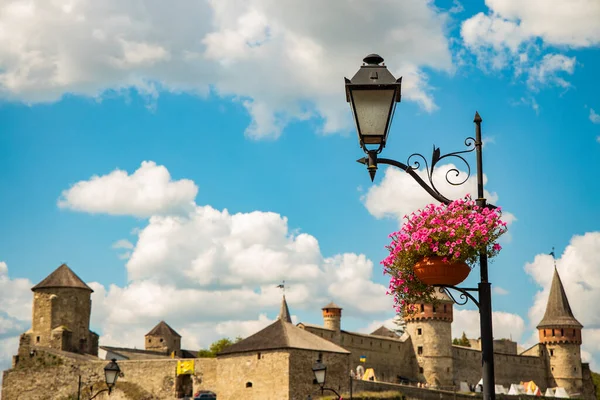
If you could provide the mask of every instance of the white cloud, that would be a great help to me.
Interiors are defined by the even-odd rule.
[[[600,114],[596,113],[593,109],[590,108],[590,112],[589,117],[590,121],[595,124],[600,124]]]
[[[114,243],[113,242],[112,248],[117,249],[132,249],[135,247],[134,246],[129,240],[125,239],[121,239]]]
[[[192,181],[185,179],[173,181],[167,169],[163,166],[158,166],[154,161],[144,161],[136,171],[129,176],[126,171],[117,169],[107,175],[93,176],[90,180],[77,182],[70,189],[63,191],[58,201],[58,207],[91,213],[103,213],[113,215],[132,215],[138,217],[146,217],[159,214],[181,214],[193,210],[195,198],[199,189]]]
[[[287,218],[275,213],[258,211],[236,214],[193,203],[196,185],[190,181],[172,181],[166,168],[148,162],[132,175],[120,171],[77,183],[80,192],[66,193],[63,201],[75,199],[72,208],[111,214],[148,215],[152,209],[163,214],[150,216],[146,225],[135,232],[137,239],[134,244],[124,238],[114,243],[113,247],[126,249],[128,284],[124,287],[113,285],[106,288],[94,282],[92,326],[102,329],[104,344],[131,345],[141,346],[143,335],[162,319],[166,319],[176,329],[195,333],[188,339],[187,346],[206,346],[220,335],[243,335],[275,318],[279,310],[282,294],[276,287],[282,280],[286,280],[286,297],[291,308],[318,309],[332,300],[344,305],[345,315],[363,318],[393,312],[393,298],[385,295],[386,287],[372,281],[374,264],[364,256],[351,253],[323,256],[316,237],[289,229]],[[173,208],[164,192],[175,193],[183,185],[182,194],[169,196],[177,204],[187,205],[192,202],[187,213],[168,214]],[[104,201],[93,197],[95,193],[120,193],[125,191],[128,195]],[[156,205],[144,204],[141,212],[137,209],[148,196],[151,192]],[[154,186],[148,190],[146,176],[156,174],[156,168],[161,174],[152,180]]]
[[[366,208],[374,216],[378,218],[389,216],[396,218],[401,225],[404,216],[431,203],[438,203],[408,174],[402,170],[394,167],[388,167],[381,182],[370,187],[363,199]],[[462,185],[455,186],[446,182],[446,176],[455,183],[464,181],[467,177],[466,173],[459,170],[454,164],[438,165],[433,174],[433,181],[441,193],[451,200],[461,198],[468,194],[475,200],[477,189],[476,177],[472,176]],[[491,193],[485,190],[484,195],[488,199],[488,203],[497,204],[498,197],[496,193]],[[511,223],[517,218],[512,214],[503,210],[503,218],[507,223]],[[420,177],[428,183],[427,173],[424,168],[417,171]],[[483,180],[485,185],[488,177],[484,175]],[[457,177],[455,171],[460,171]]]
[[[494,311],[492,315],[493,333],[494,339],[511,338],[519,343],[525,331],[525,321],[519,315],[500,311]],[[452,326],[452,337],[460,337],[464,331],[468,338],[480,338],[480,329],[479,312],[472,310],[462,310],[454,308],[454,320]]]
[[[511,292],[501,287],[495,286],[493,288],[493,293],[497,295],[507,295]]]
[[[575,317],[584,325],[582,349],[586,351],[596,360],[600,359],[600,316],[590,304],[598,304],[600,300],[600,232],[589,232],[582,235],[574,235],[560,258],[556,258],[556,265],[571,307]],[[525,265],[525,270],[542,289],[535,294],[533,306],[529,310],[530,329],[534,329],[541,320],[545,311],[553,274],[553,259],[551,255],[538,254],[532,262]]]
[[[0,97],[31,103],[56,100],[67,94],[101,97],[105,91],[123,92],[133,87],[153,100],[161,91],[180,92],[205,95],[211,91],[220,96],[240,101],[253,119],[245,134],[253,138],[276,138],[289,121],[314,117],[323,118],[323,132],[332,132],[348,127],[349,115],[341,87],[342,77],[352,75],[365,55],[379,50],[395,74],[404,76],[404,98],[415,102],[429,112],[436,108],[423,67],[451,71],[451,56],[444,32],[450,12],[458,11],[458,3],[448,12],[441,11],[431,3],[418,0],[345,4],[342,8],[336,3],[313,0],[278,1],[272,0],[210,0],[172,4],[153,2],[140,4],[109,0],[101,3],[91,0],[81,0],[76,2],[33,0],[26,2],[10,0],[0,5]]]
[[[575,67],[576,61],[576,57],[569,57],[559,54],[546,54],[540,62],[529,70],[528,85],[533,88],[537,87],[539,85],[548,85],[553,84],[565,88],[572,86],[568,82],[558,75],[558,73],[563,72],[572,75]]]
[[[540,60],[541,52],[551,46],[561,48],[583,48],[597,46],[600,42],[600,28],[597,22],[600,17],[600,3],[595,0],[555,0],[549,7],[546,0],[532,0],[524,2],[517,0],[486,0],[486,5],[489,9],[488,14],[481,12],[463,21],[461,27],[461,35],[464,46],[476,56],[480,66],[485,69],[499,70],[509,67],[514,68],[515,76],[519,76],[525,71],[529,72],[528,85],[550,83],[565,87],[569,86],[568,82],[556,76],[556,72],[564,71],[572,75],[575,60],[564,55],[547,54]]]

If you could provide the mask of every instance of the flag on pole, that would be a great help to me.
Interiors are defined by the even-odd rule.
[[[366,356],[362,355],[360,357],[360,362],[364,362],[362,363],[366,362]]]

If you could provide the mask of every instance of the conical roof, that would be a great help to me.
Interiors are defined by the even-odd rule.
[[[333,301],[331,302],[322,308],[322,310],[327,309],[338,309],[342,310],[341,306],[336,305]]]
[[[285,322],[292,323],[292,322],[288,306],[284,294],[278,318],[279,319]]]
[[[33,291],[44,288],[75,288],[84,289],[93,292],[93,290],[80,279],[66,264],[63,264],[43,280],[31,289]]]
[[[399,338],[399,336],[397,333],[382,325],[382,326],[377,329],[370,334],[370,335],[374,335],[388,337],[395,338]]]
[[[571,310],[561,279],[555,266],[554,274],[545,313],[542,321],[538,324],[537,328],[563,326],[583,328],[582,324],[577,321],[574,316]]]
[[[145,335],[146,336],[167,336],[171,335],[174,336],[182,338],[181,337],[181,336],[163,320],[158,323],[152,330]]]
[[[217,354],[218,356],[239,353],[254,352],[267,350],[288,349],[299,349],[337,353],[349,354],[348,351],[327,340],[313,334],[308,331],[298,327],[291,323],[287,322],[282,319],[279,319],[262,330],[254,334],[239,342],[227,347]]]

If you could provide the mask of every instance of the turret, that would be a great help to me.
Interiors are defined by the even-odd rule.
[[[177,356],[181,349],[181,335],[180,335],[164,321],[160,321],[152,330],[145,335],[145,350],[160,352],[168,354],[175,352]]]
[[[414,305],[416,312],[403,316],[406,323],[406,332],[410,335],[417,361],[418,371],[414,371],[421,381],[425,381],[432,386],[447,387],[453,385],[453,363],[451,325],[453,318],[453,300],[444,292],[435,291],[435,295],[438,301],[436,305],[420,303]]]
[[[543,318],[537,327],[539,334],[540,343],[545,346],[545,356],[550,369],[549,374],[550,379],[549,386],[558,386],[563,387],[570,393],[582,393],[583,387],[581,357],[580,347],[582,342],[581,331],[583,327],[575,318],[570,307],[561,279],[555,267],[546,310]]]
[[[338,306],[335,303],[331,302],[322,308],[324,324],[324,328],[334,331],[331,341],[337,344],[340,344],[341,334],[341,322],[342,308]]]
[[[28,341],[30,345],[54,348],[59,350],[97,355],[98,347],[98,335],[89,331],[89,327],[91,312],[91,294],[93,290],[80,279],[66,264],[62,264],[46,278],[32,288],[33,293],[32,328],[25,334],[30,337]]]

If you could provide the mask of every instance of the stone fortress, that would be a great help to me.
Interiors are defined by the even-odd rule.
[[[204,390],[215,392],[219,399],[302,399],[319,394],[319,386],[313,381],[312,364],[319,358],[327,365],[327,386],[348,393],[351,383],[357,391],[362,381],[350,380],[349,372],[360,366],[373,369],[376,382],[369,382],[369,390],[378,385],[408,393],[406,386],[392,385],[426,383],[430,388],[447,389],[456,388],[460,381],[474,386],[481,379],[481,352],[478,340],[471,340],[472,347],[452,345],[453,301],[444,293],[439,294],[437,304],[417,304],[418,312],[405,318],[405,330],[402,336],[382,326],[369,335],[341,330],[342,308],[332,302],[323,308],[323,326],[306,323],[292,324],[287,303],[284,295],[278,319],[274,323],[224,350],[214,358],[197,358],[197,351],[181,349],[181,336],[163,320],[145,335],[145,349],[98,346],[98,335],[89,330],[92,290],[67,265],[62,265],[32,289],[34,298],[31,329],[21,335],[18,352],[13,358],[12,368],[3,372],[2,399],[77,399],[79,376],[87,387],[93,383],[102,388],[103,366],[112,358],[117,359],[123,373],[110,399],[156,399],[179,398]],[[496,384],[505,385],[533,380],[541,389],[563,387],[575,398],[595,399],[595,391],[588,364],[582,363],[580,353],[582,326],[574,317],[558,273],[555,269],[545,315],[538,325],[539,343],[519,353],[516,342],[506,339],[494,340]],[[187,361],[187,372],[178,371],[178,365]],[[428,389],[420,389],[422,393],[408,398],[422,398]]]

